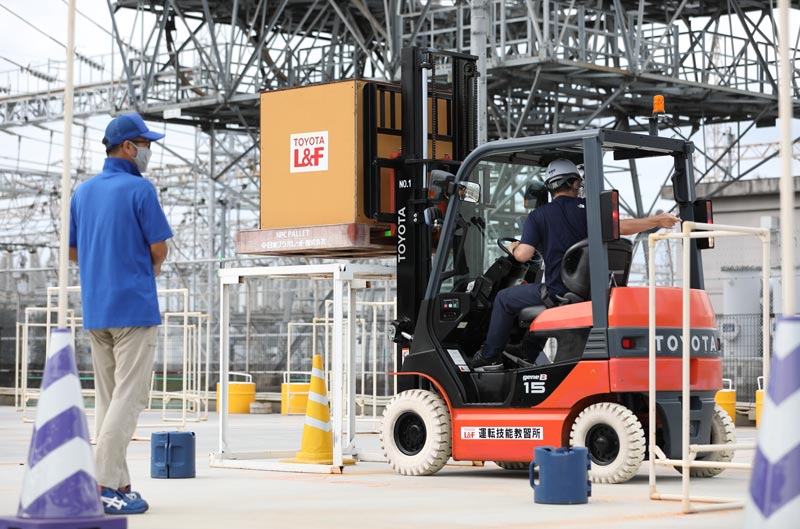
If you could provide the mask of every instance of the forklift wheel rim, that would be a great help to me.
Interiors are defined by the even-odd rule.
[[[604,466],[613,463],[619,455],[620,449],[620,439],[615,429],[611,426],[607,424],[596,424],[587,432],[585,444],[589,450],[590,456],[593,463]]]
[[[427,433],[424,421],[418,414],[411,412],[405,412],[395,421],[394,434],[395,445],[405,456],[414,456],[421,452],[425,444]]]

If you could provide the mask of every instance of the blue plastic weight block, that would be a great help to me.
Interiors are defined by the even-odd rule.
[[[154,432],[151,437],[151,478],[194,478],[196,474],[195,461],[195,432]]]
[[[588,502],[588,498],[591,494],[591,483],[588,478],[588,472],[591,466],[591,462],[587,448],[583,447],[564,448],[542,447],[535,447],[534,452],[534,459],[530,466],[529,475],[531,487],[534,491],[534,502],[545,504],[582,504]],[[539,470],[539,483],[534,482],[534,472],[537,466]]]

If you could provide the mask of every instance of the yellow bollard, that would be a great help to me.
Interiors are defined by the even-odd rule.
[[[281,415],[294,414],[302,414],[306,411],[308,399],[308,393],[310,389],[310,383],[282,383],[281,388]]]
[[[756,404],[756,428],[760,427],[761,416],[763,405],[764,399],[763,380],[763,376],[759,376],[757,379],[758,388],[756,392],[755,398]]]
[[[723,385],[723,389],[717,392],[715,396],[715,402],[727,412],[732,421],[736,421],[736,390],[733,388],[731,379],[722,378]]]
[[[228,413],[233,414],[250,414],[250,403],[255,402],[256,398],[256,392],[255,383],[252,383],[252,375],[245,373],[231,372],[230,376],[241,376],[245,378],[245,382],[230,381],[228,384]],[[220,413],[220,384],[216,384],[216,412]]]

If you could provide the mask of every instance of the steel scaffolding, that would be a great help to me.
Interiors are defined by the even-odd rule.
[[[178,150],[168,142],[162,146],[170,161],[150,173],[176,232],[174,250],[178,285],[189,285],[197,299],[191,309],[214,313],[218,260],[234,257],[233,232],[258,226],[258,94],[262,91],[357,77],[398,80],[400,48],[413,45],[484,54],[488,139],[505,138],[599,127],[645,130],[654,93],[666,95],[667,115],[659,126],[683,137],[721,137],[723,125],[733,127],[723,142],[698,149],[700,178],[741,178],[778,154],[776,145],[761,148],[756,166],[738,168],[729,161],[745,135],[755,127],[774,124],[777,114],[777,38],[772,2],[751,0],[704,1],[698,0],[370,0],[106,0],[114,49],[104,55],[79,57],[76,66],[75,118],[78,123],[96,115],[138,111],[151,121],[184,126],[193,143],[192,152]],[[56,246],[53,211],[57,211],[56,176],[49,164],[21,167],[18,159],[0,159],[0,245],[9,251]],[[25,140],[26,126],[45,127],[63,118],[63,63],[52,61],[0,73],[0,130]],[[636,163],[623,168],[630,176],[634,193],[621,204],[628,215],[644,216],[654,209],[642,200]],[[792,35],[794,108],[800,111],[800,33]],[[86,177],[88,164],[78,164],[74,183]]]

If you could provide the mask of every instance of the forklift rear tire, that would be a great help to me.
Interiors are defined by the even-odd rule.
[[[588,406],[577,416],[571,430],[570,439],[571,446],[584,446],[588,448],[591,461],[590,479],[595,483],[622,483],[631,479],[637,472],[645,456],[645,440],[644,431],[640,421],[627,407],[616,403],[604,402]]]
[[[711,429],[710,444],[735,444],[736,440],[735,429],[734,423],[726,411],[716,404],[712,418]],[[696,460],[701,461],[724,462],[728,462],[732,460],[735,453],[734,450],[720,452],[712,452],[698,453]],[[724,471],[724,468],[690,468],[690,476],[706,478],[718,475]],[[682,467],[676,466],[677,471],[682,473]]]
[[[495,460],[495,464],[502,468],[506,470],[528,470],[530,466],[530,463],[522,462],[497,461],[496,461]]]
[[[425,390],[416,389],[402,392],[393,397],[384,410],[380,438],[381,447],[388,462],[399,474],[412,476],[431,475],[439,471],[448,461],[451,455],[451,421],[449,411],[443,399],[435,393]]]

